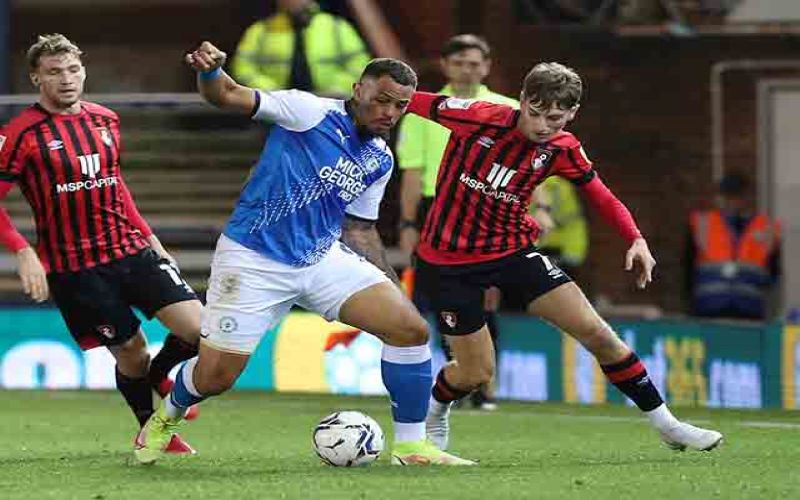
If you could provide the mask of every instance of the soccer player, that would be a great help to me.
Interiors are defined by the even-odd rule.
[[[437,172],[451,132],[437,123],[409,114],[399,126],[397,153],[400,167],[403,172],[400,194],[401,206],[401,218],[398,229],[399,243],[402,250],[411,255],[419,238],[419,227],[433,201]],[[484,39],[472,34],[461,34],[450,38],[444,45],[441,52],[440,66],[448,83],[439,93],[460,98],[473,98],[518,107],[515,100],[489,90],[483,83],[491,68],[491,48]],[[493,341],[496,345],[498,333],[496,317],[500,299],[497,289],[492,287],[485,295],[486,321]],[[479,408],[491,410],[496,408],[493,393],[492,383],[487,383],[472,394],[473,405]],[[426,309],[425,298],[420,296],[419,288],[414,288],[414,302],[422,311]],[[451,358],[449,349],[443,338],[442,345],[447,358]]]
[[[165,396],[170,384],[167,374],[178,363],[196,355],[199,336],[201,304],[181,276],[172,259],[138,211],[120,173],[121,140],[118,115],[104,107],[81,99],[86,75],[79,47],[61,34],[41,35],[26,53],[32,83],[39,89],[39,101],[19,114],[0,130],[0,200],[17,184],[31,206],[35,217],[37,240],[35,251],[16,229],[6,211],[0,206],[0,241],[16,258],[24,292],[40,303],[52,295],[72,336],[83,351],[104,345],[116,359],[116,384],[141,426],[153,412],[153,388]],[[170,330],[163,348],[151,362],[140,323],[130,307],[136,307],[149,318],[155,316]],[[176,453],[195,453],[178,435],[169,436],[168,451]]]
[[[563,129],[578,111],[582,88],[581,78],[571,69],[557,63],[537,64],[524,79],[519,111],[507,106],[418,92],[413,97],[408,110],[445,126],[453,131],[437,178],[436,196],[423,228],[418,249],[417,284],[432,301],[441,331],[447,335],[455,360],[444,367],[436,377],[427,423],[428,437],[443,450],[448,446],[450,405],[487,380],[494,374],[494,352],[481,307],[482,291],[492,285],[526,300],[529,311],[574,337],[596,357],[608,379],[643,411],[666,444],[675,449],[711,450],[721,442],[722,434],[680,422],[671,414],[640,360],[596,312],[573,281],[534,246],[539,229],[533,219],[527,215],[533,189],[550,175],[567,178],[577,185],[593,206],[630,246],[625,257],[625,270],[636,270],[636,284],[643,289],[651,280],[655,261],[629,211],[602,182],[576,137]]]
[[[135,452],[140,463],[154,463],[188,406],[229,389],[241,372],[266,331],[278,323],[295,304],[376,335],[383,340],[382,377],[391,399],[395,434],[392,463],[403,465],[470,465],[474,463],[445,453],[425,439],[425,421],[432,379],[427,323],[396,285],[399,280],[388,263],[375,225],[379,206],[394,163],[385,138],[405,110],[417,83],[415,72],[403,62],[392,59],[375,59],[366,66],[348,101],[321,98],[298,90],[263,92],[239,85],[221,70],[227,55],[207,41],[186,57],[187,64],[197,71],[200,95],[217,107],[275,123],[258,162],[216,247],[203,317],[199,356],[183,364],[171,393],[141,431],[145,446]]]

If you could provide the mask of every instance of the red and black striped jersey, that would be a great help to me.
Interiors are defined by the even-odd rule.
[[[37,252],[47,272],[77,271],[136,253],[147,246],[148,227],[136,223],[141,219],[120,174],[120,143],[119,118],[114,112],[102,106],[84,101],[78,114],[67,115],[50,113],[37,104],[24,110],[0,130],[0,181],[16,182],[33,210],[37,234]]]
[[[422,259],[435,264],[460,264],[487,261],[505,256],[533,244],[540,230],[528,210],[534,188],[550,175],[560,175],[579,185],[587,184],[596,175],[578,140],[569,132],[561,132],[545,143],[535,143],[523,136],[516,127],[520,112],[508,106],[418,92],[413,97],[408,111],[437,122],[452,131],[438,172],[435,197],[421,232],[417,253]]]

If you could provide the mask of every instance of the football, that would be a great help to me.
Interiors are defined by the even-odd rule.
[[[316,426],[313,433],[313,442],[314,450],[323,462],[332,466],[343,467],[366,466],[373,462],[378,458],[384,447],[384,435],[382,429],[374,419],[358,411],[341,411],[326,416]]]

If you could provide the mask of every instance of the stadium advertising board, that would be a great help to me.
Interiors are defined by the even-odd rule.
[[[612,322],[615,328],[643,359],[655,384],[673,405],[743,408],[780,407],[797,408],[800,401],[800,327],[775,325],[766,327],[700,322],[669,320],[640,322]],[[328,392],[344,394],[384,394],[380,373],[381,342],[369,335],[360,335],[339,323],[328,323],[314,314],[294,312],[277,328],[267,333],[237,385],[238,389],[274,390],[292,392]],[[500,398],[531,401],[562,401],[580,403],[628,403],[606,380],[590,354],[573,340],[541,322],[524,317],[501,317],[501,336],[496,390]],[[102,349],[81,353],[70,338],[57,311],[50,309],[0,309],[0,386],[6,388],[87,389],[109,389],[114,387],[113,358]],[[159,349],[167,332],[158,322],[144,322],[152,353]],[[434,365],[437,370],[445,360],[434,339]]]

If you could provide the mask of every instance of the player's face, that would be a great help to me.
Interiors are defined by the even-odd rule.
[[[80,100],[83,90],[86,76],[85,69],[79,57],[70,53],[53,54],[40,57],[38,69],[30,75],[33,84],[39,88],[40,98],[45,105],[60,110],[65,110],[76,104]]]
[[[452,85],[459,86],[478,86],[488,75],[490,70],[491,60],[484,57],[483,53],[477,48],[469,48],[453,54],[441,59],[441,65],[443,74]]]
[[[518,128],[525,137],[534,142],[541,143],[547,141],[562,130],[566,125],[570,121],[574,118],[578,108],[578,105],[568,110],[560,108],[554,103],[547,110],[529,99],[525,99],[523,95],[520,105],[520,118],[518,122]]]
[[[402,85],[393,80],[390,76],[384,75],[377,79],[373,78],[366,78],[354,85],[354,96],[353,103],[358,125],[374,135],[386,136],[405,112],[415,88],[412,86]]]

